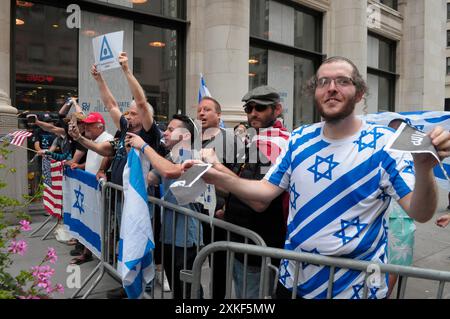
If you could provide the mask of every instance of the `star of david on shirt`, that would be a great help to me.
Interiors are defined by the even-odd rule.
[[[404,161],[408,166],[407,168],[403,170],[404,173],[415,174],[414,171],[414,162],[409,160],[404,160]]]
[[[84,213],[83,205],[84,199],[84,195],[81,191],[81,185],[79,185],[79,189],[78,190],[74,189],[74,190],[76,197],[76,201],[73,206],[73,208],[79,209],[80,213],[80,214]]]
[[[383,202],[390,198],[390,196],[383,190],[385,189],[380,188],[381,192],[380,195],[378,195],[377,199],[384,201]]]
[[[362,131],[360,136],[358,140],[353,142],[358,145],[358,152],[360,152],[366,149],[366,148],[370,148],[375,149],[377,140],[385,134],[377,132],[377,128],[374,128],[372,131],[368,132],[365,130]]]
[[[292,209],[296,210],[296,203],[300,195],[296,190],[295,183],[291,186],[290,187],[290,204]]]
[[[331,155],[325,158],[321,157],[317,155],[315,160],[315,164],[308,168],[308,171],[312,172],[314,175],[314,182],[317,183],[320,179],[325,178],[329,180],[332,180],[332,172],[335,167],[339,165],[339,163],[333,161],[334,154]],[[322,168],[321,170],[323,171],[319,171],[320,165],[323,163],[328,164],[328,167],[324,172]]]
[[[304,249],[301,249],[302,252],[314,254],[320,254],[320,252],[315,248],[309,251]],[[315,264],[311,264],[306,262],[302,262],[302,269],[304,269],[310,265],[314,265]]]
[[[363,288],[364,287],[363,284],[360,284],[352,286],[353,292],[354,293],[350,299],[361,299],[360,294],[360,292]]]
[[[366,228],[368,224],[362,223],[360,223],[359,218],[358,216],[350,221],[345,220],[341,219],[341,230],[335,233],[334,232],[334,236],[342,239],[343,245],[345,245],[349,242],[354,238],[359,238],[360,233]],[[348,233],[353,230],[353,231],[356,230],[356,234],[352,235],[348,235]],[[346,233],[347,230],[347,235]]]
[[[379,289],[380,288],[375,287],[374,288],[370,288],[370,297],[369,295],[368,299],[377,299],[377,298],[376,294]]]
[[[284,259],[281,265],[280,270],[280,276],[279,278],[283,285],[286,285],[286,279],[290,277],[290,275],[287,270],[288,264],[289,264],[289,260]]]

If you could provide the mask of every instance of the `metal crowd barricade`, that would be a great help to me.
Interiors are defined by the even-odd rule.
[[[117,270],[118,244],[119,234],[120,230],[119,223],[122,208],[124,200],[122,187],[108,182],[109,183],[102,183],[102,202],[101,206],[102,216],[102,257],[100,262],[84,281],[81,286],[70,298],[76,298],[92,279],[96,273],[99,273],[96,279],[89,287],[82,297],[83,300],[89,296],[102,279],[105,274],[109,274],[112,278],[121,283],[121,278]],[[215,229],[219,228],[226,231],[226,238],[229,242],[232,234],[242,236],[245,244],[251,244],[261,246],[266,246],[264,240],[256,233],[250,230],[235,225],[216,218],[211,218],[208,216],[165,201],[154,197],[149,196],[148,201],[150,205],[152,213],[153,232],[155,235],[156,223],[155,212],[158,205],[161,209],[161,231],[165,226],[165,214],[164,210],[168,209],[179,214],[185,219],[184,240],[184,258],[183,262],[184,268],[179,275],[181,279],[183,287],[183,299],[190,291],[187,286],[188,280],[192,273],[189,269],[186,269],[187,236],[188,218],[193,218],[197,224],[206,223],[212,226],[212,237],[211,242],[214,242],[214,237]],[[149,288],[150,293],[145,293],[145,298],[172,298],[174,290],[173,286],[170,293],[164,291],[162,286],[159,293],[156,292],[155,283],[154,279]],[[164,252],[164,235],[162,235],[161,241],[155,236],[155,245],[161,245],[161,251],[162,271],[164,271],[164,253],[172,253],[172,265],[167,265],[174,269],[174,264],[175,260],[174,251],[175,244],[172,240],[172,252]],[[268,289],[268,279],[267,272],[263,271],[261,275],[261,280],[260,288],[263,292]],[[211,274],[209,279],[210,289],[212,291],[214,283],[213,278],[214,253],[211,256]],[[171,226],[172,232],[172,238],[175,238],[176,219],[172,218],[174,222]],[[232,273],[232,263],[227,262],[227,275]],[[247,262],[247,258],[244,259],[244,279],[246,276]],[[201,242],[200,237],[200,227],[197,227],[197,242]],[[269,259],[264,258],[262,263],[266,266],[270,266]],[[231,285],[227,287],[227,296],[230,297],[231,293]],[[175,274],[172,270],[172,278],[171,282],[174,283]],[[203,248],[197,246],[197,255]],[[227,253],[227,260],[230,261],[230,254]],[[244,292],[245,290],[246,281],[244,281]],[[263,269],[269,269],[265,266]]]
[[[442,299],[446,282],[450,282],[450,272],[406,266],[401,266],[389,264],[384,264],[343,258],[323,256],[315,254],[295,252],[281,249],[231,242],[215,242],[203,248],[196,257],[192,269],[192,276],[186,279],[191,283],[191,297],[198,299],[200,296],[200,281],[202,273],[202,265],[209,254],[221,251],[225,251],[230,252],[232,263],[234,258],[234,253],[242,253],[252,255],[282,259],[286,259],[295,262],[295,273],[293,289],[291,297],[295,298],[297,294],[298,278],[299,270],[303,262],[330,267],[330,275],[328,280],[327,299],[332,299],[333,285],[335,274],[337,268],[342,269],[356,270],[365,273],[365,284],[377,266],[379,270],[380,274],[390,274],[397,275],[402,279],[398,289],[398,299],[404,299],[406,290],[407,278],[414,278],[435,281],[439,283],[436,296],[437,299]],[[364,284],[363,299],[367,299],[368,291],[368,285]],[[263,292],[264,298],[269,298],[271,297]],[[232,280],[228,276],[226,280]]]

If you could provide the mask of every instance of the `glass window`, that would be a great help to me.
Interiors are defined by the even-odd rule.
[[[313,97],[304,95],[304,84],[314,75],[315,69],[315,65],[314,60],[295,56],[286,53],[254,47],[250,47],[249,70],[249,90],[262,85],[269,85],[280,90],[279,93],[282,100],[283,108],[283,115],[286,125],[290,125],[294,128],[306,123],[312,123],[316,120],[315,115],[315,110],[313,104]]]
[[[395,111],[395,86],[396,82],[395,65],[395,53],[396,43],[387,39],[386,39],[368,34],[368,77],[369,95],[367,98],[367,103],[371,111]]]
[[[293,3],[289,4],[284,4],[279,1],[261,0],[251,0],[250,25],[249,87],[251,89],[263,85],[270,85],[279,91],[283,108],[284,125],[291,130],[305,123],[311,123],[318,120],[315,110],[312,97],[306,97],[303,93],[304,84],[314,75],[315,69],[322,59],[321,48],[321,27],[322,15]],[[309,51],[306,55],[304,50]]]
[[[445,101],[445,111],[450,111],[450,98],[446,98]]]
[[[450,58],[448,57],[446,58],[447,64],[447,69],[446,74],[449,75],[450,75]]]
[[[397,0],[380,0],[380,4],[381,3],[394,9],[395,10],[399,9],[398,8],[398,4]]]
[[[174,114],[178,112],[177,103],[177,58],[178,54],[177,45],[177,31],[171,30],[145,25],[135,24],[134,47],[134,65],[135,75],[145,91],[149,102],[154,107],[156,120],[165,122]]]
[[[250,20],[250,31],[251,35],[260,37],[265,39],[269,39],[269,0],[251,0],[250,7],[250,13],[251,11]]]
[[[302,12],[296,11],[295,24],[295,46],[301,48],[312,51],[319,51],[318,43],[316,41],[319,31],[317,30],[318,26],[316,22],[316,17]]]
[[[391,72],[395,72],[395,42],[386,39],[382,39],[369,35],[368,38],[368,66],[371,67]]]
[[[450,20],[450,3],[447,3],[447,20]]]
[[[294,121],[295,125],[298,126],[303,124],[312,123],[315,121],[315,113],[316,111],[314,107],[313,96],[307,96],[304,92],[304,84],[314,75],[315,71],[314,65],[313,61],[299,57],[295,57],[294,68],[295,66],[294,81],[294,109],[293,107]]]
[[[65,96],[77,96],[78,92],[78,60],[78,33],[76,29],[67,29],[66,24],[67,15],[65,9],[57,8],[35,3],[18,1],[16,8],[15,47],[16,90],[15,103],[18,110],[55,111],[64,103]]]
[[[250,47],[249,70],[249,88],[250,90],[262,85],[267,85],[267,70],[268,50],[254,47]]]
[[[180,0],[95,0],[98,2],[107,3],[132,8],[141,12],[161,15],[169,17],[178,18],[183,18],[181,9],[182,1]]]
[[[304,12],[294,7],[280,3],[276,1],[262,0],[251,0],[250,31],[251,35],[271,41],[312,51],[320,51],[319,41],[317,41],[320,30],[318,29],[317,16]]]

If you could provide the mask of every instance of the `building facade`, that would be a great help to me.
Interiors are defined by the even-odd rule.
[[[0,134],[7,133],[15,124],[15,113],[25,111],[56,111],[68,96],[77,96],[84,111],[105,111],[88,68],[95,62],[91,39],[106,33],[124,31],[124,50],[128,53],[134,73],[144,88],[150,102],[155,108],[157,121],[168,121],[172,114],[182,112],[194,117],[198,100],[199,78],[202,72],[211,94],[222,103],[224,121],[230,125],[246,119],[242,109],[241,99],[248,90],[259,85],[268,84],[278,89],[283,100],[285,125],[290,129],[319,120],[311,98],[303,94],[303,86],[326,57],[338,55],[347,57],[354,61],[368,82],[370,95],[359,107],[358,112],[443,110],[450,92],[443,69],[446,54],[444,40],[447,23],[445,12],[446,0],[220,0],[143,0],[27,1],[9,0],[0,3],[0,24],[3,32],[0,38],[0,60],[3,69],[0,75]],[[124,110],[132,98],[120,71],[112,70],[103,74]],[[450,65],[447,57],[447,75]],[[447,47],[450,38],[447,30]]]

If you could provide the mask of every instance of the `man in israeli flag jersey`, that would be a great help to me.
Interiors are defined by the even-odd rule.
[[[410,217],[422,223],[431,219],[437,207],[437,192],[433,172],[436,161],[430,154],[388,153],[383,149],[394,132],[386,126],[369,124],[355,115],[355,105],[363,99],[367,87],[357,68],[350,60],[340,57],[333,57],[323,62],[309,86],[315,98],[315,104],[325,122],[302,126],[291,134],[287,150],[279,156],[276,163],[261,181],[243,180],[211,169],[203,176],[207,183],[213,183],[230,191],[244,200],[260,201],[268,204],[286,189],[290,192],[290,209],[287,225],[288,229],[285,244],[287,250],[385,263],[387,259],[387,226],[385,213],[391,197],[397,200]],[[330,268],[303,263],[299,268],[297,295],[302,298],[326,298]],[[332,293],[332,298],[362,299],[365,284],[364,273],[337,268]],[[280,266],[280,283],[277,292],[277,298],[290,298],[295,278],[295,264],[282,259]],[[429,134],[441,157],[450,156],[450,133],[437,126]],[[378,285],[368,287],[368,298],[386,298],[388,276],[382,276]],[[412,175],[412,159],[416,174]]]
[[[123,286],[127,294],[128,298],[133,299],[141,298],[144,293],[146,284],[150,282],[154,277],[154,265],[152,252],[155,247],[152,228],[147,200],[147,183],[145,177],[149,170],[150,162],[138,150],[132,149],[128,154],[127,163],[124,169],[123,176],[124,200],[123,212],[120,232],[119,251],[119,265],[118,269],[122,277]]]

